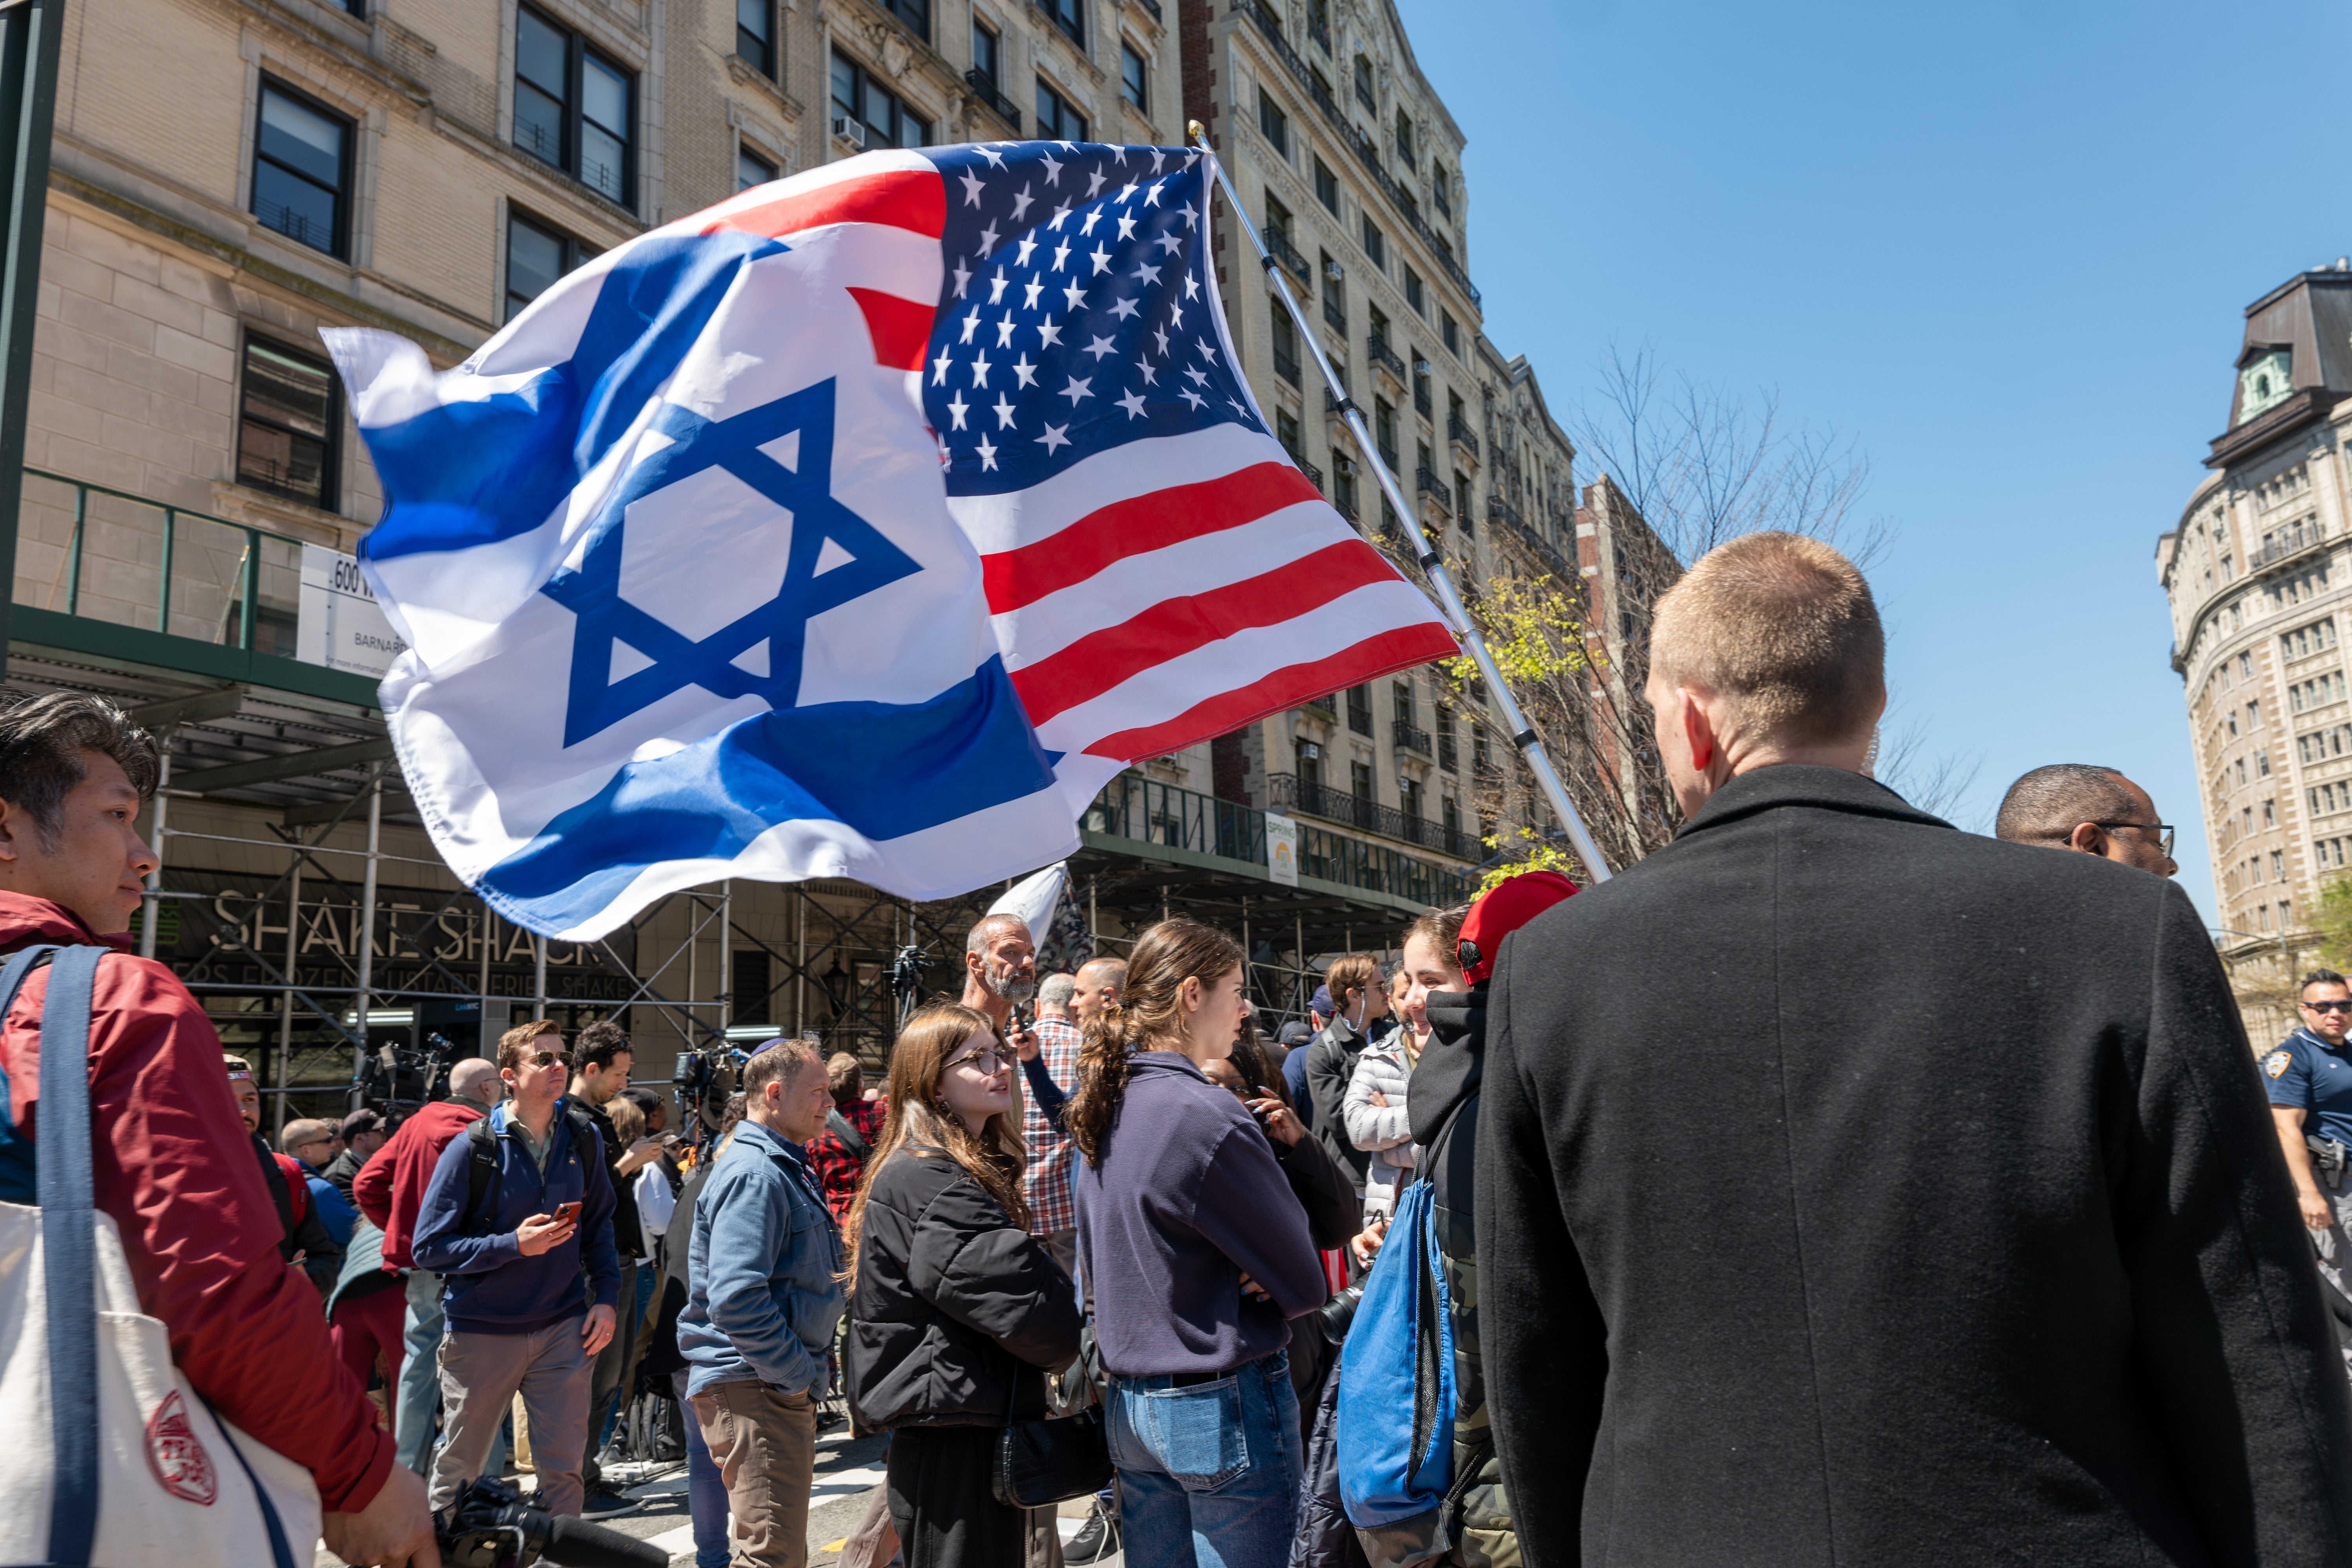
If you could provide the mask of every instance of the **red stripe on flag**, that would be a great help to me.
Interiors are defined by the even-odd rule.
[[[1452,637],[1434,625],[1424,624],[1382,632],[1324,659],[1286,667],[1251,684],[1213,696],[1166,722],[1107,736],[1086,748],[1087,753],[1123,763],[1175,751],[1299,705],[1310,698],[1431,660],[1456,657],[1460,652]]]
[[[1244,630],[1276,625],[1296,618],[1368,584],[1396,581],[1398,574],[1388,561],[1365,542],[1349,538],[1244,581],[1201,593],[1164,600],[1119,624],[1090,633],[1045,658],[1012,673],[1012,679],[1033,725],[1043,725],[1056,716],[1116,687],[1133,676]]]
[[[902,370],[920,371],[936,316],[936,306],[873,289],[851,286],[846,290],[855,299],[865,316],[875,348],[877,363]]]
[[[772,237],[833,224],[866,223],[904,228],[934,239],[943,235],[946,206],[944,181],[936,171],[894,170],[846,180],[735,211],[713,221],[703,232],[707,234],[729,228]]]
[[[1300,501],[1321,500],[1320,494],[1294,466],[1269,460],[1205,482],[1166,488],[1103,507],[1049,536],[1017,548],[982,556],[984,589],[992,614],[1015,610],[1089,578],[1120,560],[1250,522]]]

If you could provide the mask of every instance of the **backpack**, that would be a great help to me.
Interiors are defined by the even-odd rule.
[[[461,1235],[484,1236],[496,1218],[500,1171],[497,1138],[490,1127],[491,1115],[486,1114],[473,1121],[467,1129],[469,1142],[468,1193]],[[602,1141],[592,1118],[577,1103],[565,1102],[565,1121],[571,1133],[572,1146],[585,1162],[591,1150],[602,1160]]]
[[[843,1146],[851,1156],[862,1163],[871,1153],[871,1145],[837,1107],[828,1113],[825,1128]]]
[[[1349,1326],[1339,1371],[1338,1451],[1341,1500],[1349,1520],[1361,1530],[1391,1526],[1427,1515],[1428,1534],[1439,1537],[1453,1479],[1454,1430],[1457,1404],[1449,1288],[1440,1261],[1433,1189],[1425,1180],[1405,1187]]]
[[[291,1156],[273,1152],[269,1156],[275,1165],[287,1196],[279,1205],[281,1220],[286,1235],[290,1238],[309,1211],[308,1171]]]
[[[165,1326],[141,1310],[117,1224],[94,1205],[89,1064],[93,983],[104,948],[43,946],[18,951],[0,969],[0,1016],[34,967],[52,963],[41,1021],[40,1115],[34,1204],[0,1205],[0,1420],[20,1440],[0,1447],[0,1494],[17,1505],[0,1511],[0,1562],[77,1566],[170,1562],[177,1568],[303,1568],[319,1541],[320,1500],[310,1470],[221,1421],[173,1363]]]

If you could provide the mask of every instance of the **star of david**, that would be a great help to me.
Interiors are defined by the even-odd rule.
[[[563,744],[576,745],[688,686],[698,686],[724,700],[755,695],[780,710],[795,705],[801,678],[807,621],[921,570],[915,561],[829,493],[835,422],[835,382],[829,380],[718,422],[674,405],[665,407],[652,426],[675,443],[633,468],[590,527],[592,542],[578,568],[559,572],[541,590],[576,616]],[[788,511],[791,540],[786,569],[776,596],[709,636],[695,641],[621,596],[622,546],[628,506],[710,468],[720,468]],[[797,466],[789,468],[759,448],[798,430]],[[614,643],[622,642],[651,662],[614,680]],[[747,668],[749,654],[766,642],[766,672]],[[828,543],[836,547],[833,563],[818,570]],[[729,571],[727,561],[712,561],[711,572]]]

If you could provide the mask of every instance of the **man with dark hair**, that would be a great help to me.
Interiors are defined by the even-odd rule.
[[[816,1400],[828,1392],[827,1357],[844,1303],[839,1237],[802,1149],[824,1126],[834,1103],[817,1047],[805,1040],[778,1039],[755,1050],[742,1074],[747,1112],[692,1205],[688,1302],[678,1321],[678,1343],[690,1369],[688,1386],[693,1415],[728,1489],[738,1568],[801,1568],[807,1561],[807,1521],[814,1455]]]
[[[2096,855],[2169,879],[2179,868],[2171,855],[2174,828],[2159,821],[2149,795],[2116,770],[2091,764],[2060,763],[2032,769],[2012,784],[1998,809],[1994,834],[2002,840],[2047,846]]]
[[[142,1310],[161,1321],[176,1368],[216,1413],[257,1442],[310,1468],[321,1497],[325,1544],[346,1563],[438,1563],[421,1481],[394,1468],[391,1436],[379,1431],[366,1394],[335,1356],[318,1292],[284,1265],[279,1175],[242,1120],[225,1071],[220,1038],[201,1006],[166,966],[118,951],[98,965],[88,1047],[94,1206],[114,1220]],[[97,697],[55,693],[0,709],[0,952],[41,944],[128,946],[127,930],[156,859],[134,826],[159,770],[154,742],[114,706]],[[26,978],[0,1027],[0,1070],[6,1074],[17,1142],[0,1146],[0,1200],[30,1205],[39,1128],[41,1021],[49,972],[42,967]]]
[[[572,1047],[570,1098],[597,1127],[614,1200],[613,1227],[620,1270],[617,1301],[632,1331],[617,1333],[598,1356],[593,1373],[588,1447],[582,1461],[586,1491],[582,1517],[598,1519],[633,1512],[641,1505],[602,1483],[601,1459],[631,1386],[638,1337],[634,1329],[639,1304],[639,1265],[645,1255],[644,1232],[634,1190],[636,1172],[660,1154],[659,1141],[642,1135],[623,1150],[605,1106],[627,1087],[634,1058],[627,1035],[621,1026],[607,1018],[581,1029]]]
[[[321,1174],[350,1201],[353,1181],[367,1161],[389,1141],[392,1130],[382,1114],[373,1109],[363,1108],[345,1115],[335,1128],[341,1148]]]
[[[1686,819],[1668,847],[1537,916],[1503,943],[1488,1004],[1474,1204],[1485,1387],[1524,1561],[1794,1564],[1835,1563],[2313,1563],[2352,1562],[2352,1399],[2234,1000],[2200,913],[2179,886],[2093,855],[2042,853],[1959,832],[1907,805],[1864,773],[1885,699],[1883,628],[1866,582],[1819,540],[1762,532],[1710,551],[1658,601],[1647,689],[1658,760]]]
[[[2306,974],[2299,988],[2300,1026],[2261,1059],[2262,1075],[2303,1222],[2310,1236],[2344,1349],[2347,1376],[2352,1376],[2352,1173],[2347,1168],[2352,1136],[2352,992],[2342,973],[2322,967]]]
[[[613,1236],[614,1201],[595,1124],[563,1095],[567,1074],[559,1035],[510,1032],[499,1043],[499,1073],[512,1097],[442,1149],[420,1205],[411,1250],[416,1264],[442,1275],[447,1330],[440,1352],[444,1438],[432,1464],[431,1501],[445,1509],[480,1474],[515,1395],[521,1394],[529,1421],[540,1508],[559,1515],[581,1513],[584,1491],[578,1463],[586,1447],[591,1363],[615,1334],[618,1279]]]
[[[1305,1119],[1335,1163],[1347,1172],[1359,1197],[1363,1195],[1371,1158],[1349,1139],[1344,1120],[1344,1101],[1374,1023],[1389,1015],[1389,999],[1378,959],[1368,953],[1349,953],[1333,961],[1327,968],[1325,985],[1328,999],[1328,1022],[1308,1046],[1304,1068],[1310,1114]]]

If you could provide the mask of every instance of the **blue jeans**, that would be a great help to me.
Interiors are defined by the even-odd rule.
[[[408,1273],[403,1370],[394,1396],[395,1461],[429,1479],[436,1449],[435,1420],[442,1409],[438,1352],[446,1328],[442,1305],[442,1283],[440,1276],[418,1268]],[[509,1436],[503,1427],[491,1445],[483,1473],[496,1477],[504,1474],[509,1456]]]
[[[1256,1359],[1216,1382],[1173,1388],[1168,1376],[1108,1378],[1109,1448],[1119,1477],[1121,1541],[1129,1568],[1284,1568],[1289,1558],[1303,1460],[1297,1400],[1290,1382],[1286,1351]]]
[[[672,1373],[672,1388],[682,1413],[688,1459],[688,1494],[696,1568],[728,1568],[730,1559],[729,1492],[700,1431],[699,1424],[687,1396],[688,1370],[681,1369]]]

